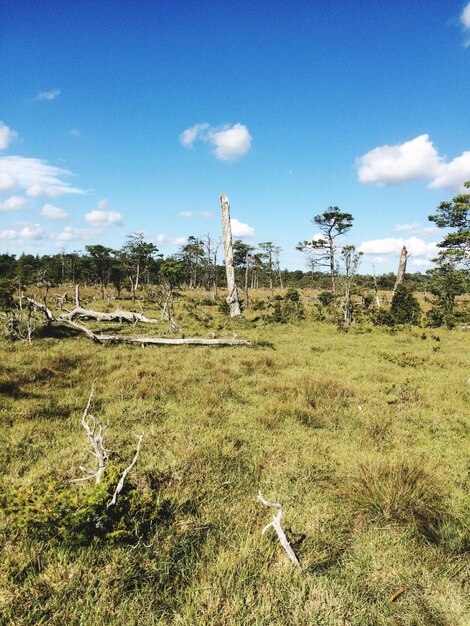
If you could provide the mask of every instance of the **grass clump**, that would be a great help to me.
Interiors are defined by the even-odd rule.
[[[380,523],[406,525],[427,539],[433,541],[437,540],[440,528],[445,520],[446,510],[443,489],[434,475],[417,462],[408,460],[385,459],[359,464],[356,471],[350,478],[348,486],[348,496],[356,512],[364,519]]]

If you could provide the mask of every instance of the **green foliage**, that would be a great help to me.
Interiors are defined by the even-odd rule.
[[[409,289],[405,285],[401,284],[397,286],[392,299],[390,309],[391,314],[395,323],[400,324],[407,324],[418,325],[419,323],[421,312],[420,306],[417,300]]]
[[[326,307],[332,304],[334,301],[336,297],[334,293],[330,291],[323,291],[318,294],[318,299],[322,305]]]
[[[155,531],[158,524],[168,518],[171,507],[168,501],[160,501],[158,495],[149,491],[140,492],[132,481],[127,480],[115,506],[107,508],[123,469],[110,465],[103,479],[99,484],[75,485],[51,479],[44,483],[18,488],[1,496],[0,505],[3,513],[7,518],[9,533],[20,533],[32,539],[62,543],[71,546],[89,545],[93,541],[111,543],[136,542],[138,538],[146,538]]]
[[[288,323],[305,319],[305,311],[298,291],[294,289],[288,289],[284,297],[279,295],[275,296],[272,308],[274,309],[269,317],[267,318],[277,323]]]
[[[13,296],[15,292],[15,286],[11,280],[5,279],[0,279],[0,311],[7,311],[12,308],[14,303]]]
[[[439,204],[436,214],[429,216],[429,220],[435,222],[438,227],[455,229],[454,231],[447,233],[443,240],[437,245],[444,250],[441,253],[441,258],[454,263],[461,263],[468,264],[470,260],[470,194],[459,194],[450,201],[444,201]],[[470,180],[464,185],[470,189]]]

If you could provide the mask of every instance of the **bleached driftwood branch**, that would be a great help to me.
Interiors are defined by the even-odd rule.
[[[92,454],[96,457],[98,466],[96,470],[89,470],[81,466],[80,469],[88,475],[70,482],[77,482],[94,478],[97,484],[100,482],[108,460],[108,452],[104,445],[104,430],[101,424],[97,423],[94,416],[90,416],[92,420],[92,425],[88,422],[90,408],[94,397],[94,383],[93,383],[87,404],[83,413],[81,422],[86,433],[92,449]]]
[[[121,322],[126,321],[133,323],[140,322],[154,324],[159,323],[159,320],[151,318],[147,318],[143,313],[138,313],[121,309],[117,309],[113,312],[101,312],[90,309],[86,309],[80,306],[77,306],[69,312],[60,315],[60,319],[70,321],[76,318],[83,318],[94,319],[98,321],[107,321],[112,322],[117,321]]]
[[[107,504],[107,508],[116,504],[117,497],[122,490],[124,485],[125,479],[129,472],[131,471],[135,464],[139,455],[143,434],[137,436],[138,441],[137,446],[136,452],[132,461],[130,465],[124,470],[122,475],[116,487],[112,500]]]
[[[273,527],[277,534],[281,545],[284,549],[292,562],[297,566],[301,566],[281,526],[282,508],[282,504],[278,503],[271,503],[265,499],[259,490],[257,498],[263,504],[268,507],[274,507],[279,509],[278,513],[273,516],[273,521],[268,524],[263,528],[262,533],[263,534],[271,527]]]

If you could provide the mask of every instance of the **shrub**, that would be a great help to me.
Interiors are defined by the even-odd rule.
[[[98,484],[85,486],[81,490],[78,486],[50,480],[31,487],[21,487],[0,498],[0,506],[8,521],[8,528],[13,532],[27,535],[38,540],[55,541],[72,546],[87,545],[93,540],[115,543],[136,542],[137,538],[147,538],[155,529],[158,523],[171,518],[171,506],[169,501],[161,501],[150,491],[140,492],[131,481],[126,481],[123,491],[119,495],[115,506],[107,507],[120,476],[118,468],[110,466],[104,479]]]
[[[436,540],[439,529],[445,519],[444,494],[434,476],[416,462],[404,460],[387,460],[360,464],[355,474],[351,476],[348,482],[348,495],[356,512],[361,516],[375,522],[401,524],[410,526],[417,532],[429,540]]]
[[[333,292],[329,291],[323,291],[318,294],[318,299],[323,306],[329,306],[335,299],[335,295]]]
[[[405,285],[401,284],[397,286],[392,299],[390,309],[391,314],[395,323],[400,324],[412,324],[417,325],[419,322],[421,311],[419,304],[417,300],[409,289]]]

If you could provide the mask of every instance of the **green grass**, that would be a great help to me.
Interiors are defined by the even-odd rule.
[[[233,331],[256,342],[253,348],[102,346],[76,336],[0,344],[0,457],[4,514],[0,520],[3,547],[0,570],[0,624],[214,625],[463,626],[470,622],[468,595],[468,456],[470,335],[464,331],[405,329],[394,332],[363,327],[345,333],[326,323],[314,323],[307,305],[307,321],[289,325],[265,324],[258,312],[237,323],[225,320],[215,307],[201,305],[179,300],[176,313],[186,336],[230,336]],[[56,485],[50,502],[67,508],[75,521],[74,507],[97,506],[93,484],[70,484],[91,460],[80,418],[96,377],[94,414],[110,426],[107,439],[114,469],[127,465],[135,451],[134,433],[145,432],[140,458],[129,478],[129,495],[123,494],[122,541],[106,535],[82,541],[80,535],[58,533],[42,484]],[[255,499],[260,487],[267,499],[284,503],[283,526],[303,566],[294,569],[271,530],[260,536],[272,513]],[[162,328],[143,325],[121,332],[167,334],[166,324]],[[41,517],[25,504],[12,510],[11,502],[29,502],[37,503]],[[138,517],[143,539],[131,536]],[[43,519],[53,527],[49,533],[38,530]],[[407,590],[390,603],[389,596],[404,586]]]

